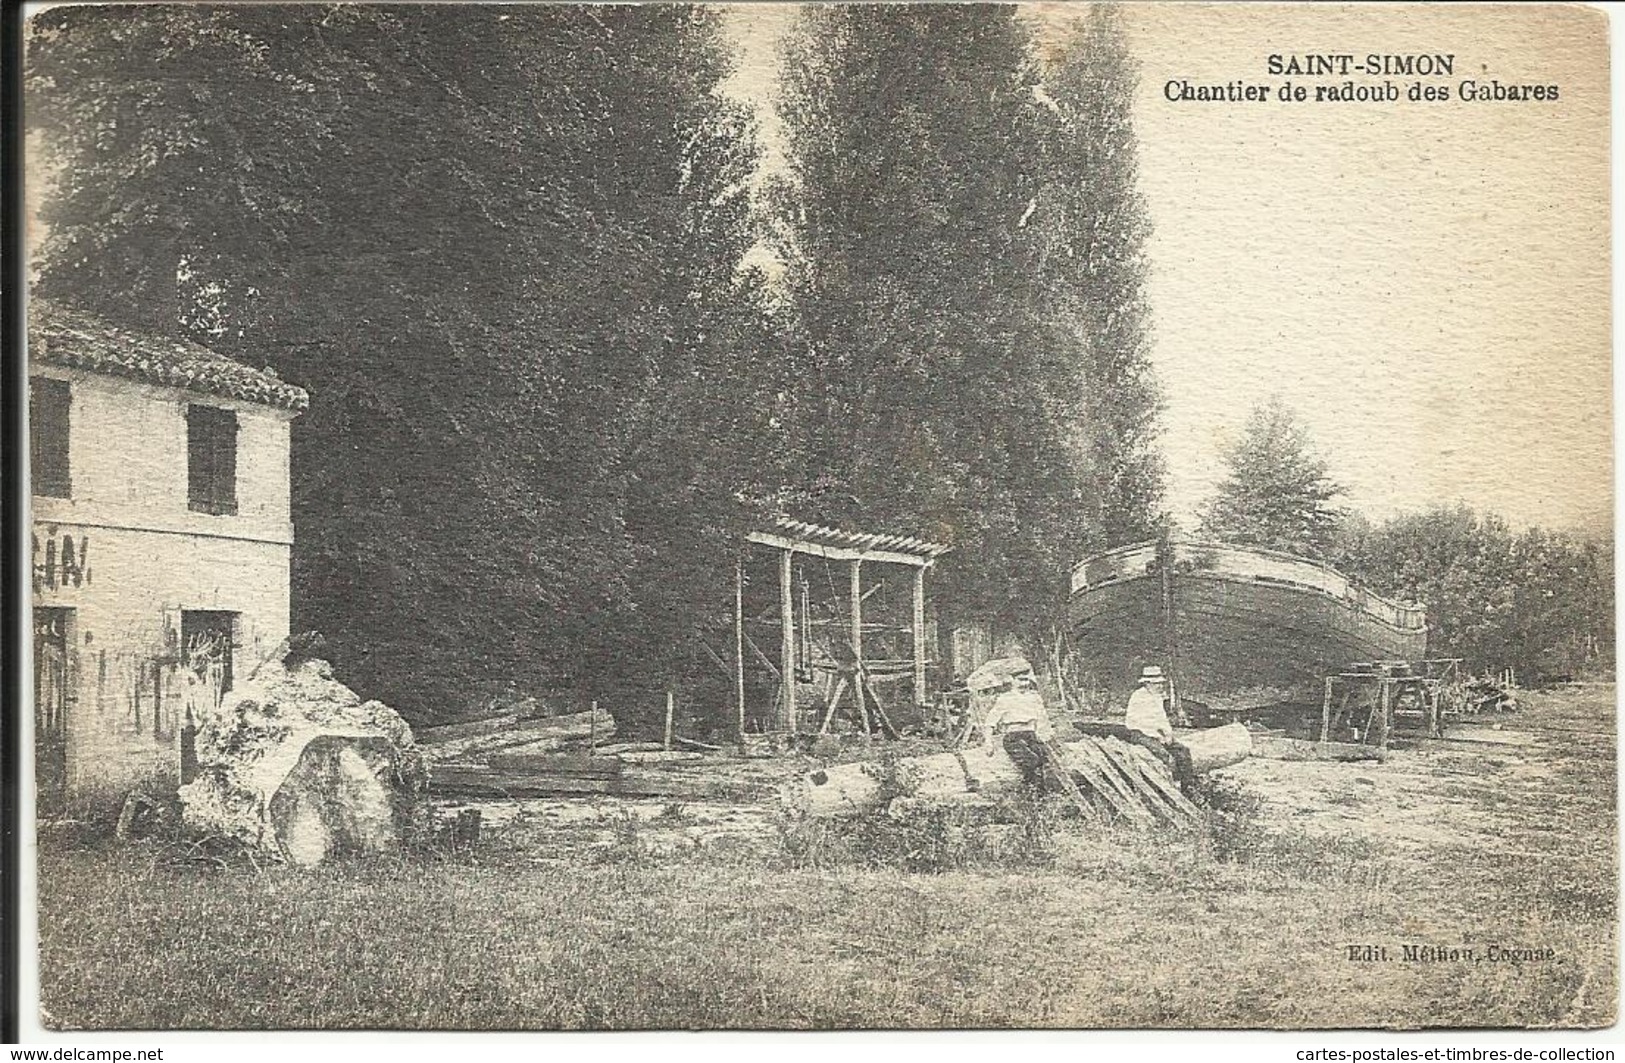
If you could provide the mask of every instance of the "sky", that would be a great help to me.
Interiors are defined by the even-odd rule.
[[[1125,30],[1141,76],[1135,107],[1142,188],[1153,224],[1148,291],[1155,331],[1152,357],[1166,394],[1164,450],[1169,470],[1168,508],[1188,527],[1222,475],[1221,448],[1235,437],[1254,403],[1276,394],[1297,412],[1352,507],[1377,519],[1455,499],[1500,513],[1516,524],[1601,532],[1612,529],[1613,479],[1607,24],[1602,13],[1579,8],[1433,6],[1367,7],[1127,5]],[[1411,103],[1179,103],[1165,99],[1166,82],[1282,84],[1339,85],[1350,77],[1292,78],[1267,74],[1267,56],[1312,53],[1451,53],[1452,77],[1353,76],[1361,84],[1427,82],[1457,90],[1463,80],[1559,86],[1558,101]],[[769,167],[780,164],[772,101],[777,40],[795,16],[789,7],[762,4],[726,10],[740,60],[729,90],[758,108]],[[1063,46],[1079,5],[1023,5],[1045,54]]]

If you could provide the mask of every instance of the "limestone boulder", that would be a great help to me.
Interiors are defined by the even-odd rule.
[[[365,701],[333,677],[329,662],[309,658],[289,667],[268,663],[229,692],[218,707],[195,722],[195,777],[180,788],[184,822],[193,832],[229,837],[270,858],[310,867],[340,853],[381,853],[413,840],[430,826],[426,764],[404,719],[380,701]]]

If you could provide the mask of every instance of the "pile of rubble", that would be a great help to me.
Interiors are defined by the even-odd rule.
[[[365,701],[333,677],[330,663],[317,658],[285,663],[269,662],[232,689],[216,709],[195,722],[195,774],[179,791],[185,824],[195,832],[231,838],[270,858],[310,867],[340,852],[375,853],[393,849],[430,828],[426,764],[404,719],[380,701]]]

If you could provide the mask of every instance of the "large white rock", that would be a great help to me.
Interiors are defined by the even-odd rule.
[[[289,669],[270,663],[228,693],[218,708],[196,723],[197,777],[180,789],[184,821],[195,832],[231,837],[272,858],[310,866],[343,852],[373,853],[390,850],[426,826],[427,770],[407,724],[393,710],[377,701],[363,701],[352,690],[333,679],[330,664],[312,658]]]

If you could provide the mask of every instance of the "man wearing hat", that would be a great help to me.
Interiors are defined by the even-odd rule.
[[[1167,681],[1162,669],[1156,665],[1148,665],[1142,669],[1137,689],[1130,695],[1124,724],[1129,728],[1165,743],[1172,739],[1173,732],[1166,710]]]

